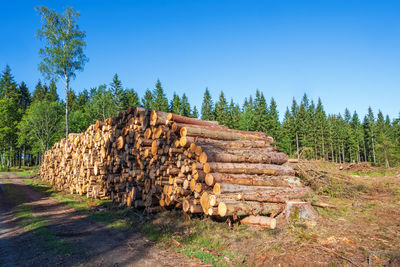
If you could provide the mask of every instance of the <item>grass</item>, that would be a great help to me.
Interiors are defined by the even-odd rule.
[[[21,168],[17,167],[9,167],[7,166],[3,168],[0,167],[0,172],[7,172],[20,173],[22,172],[29,173],[28,175],[36,173],[38,173],[39,169],[39,166],[21,166]],[[24,176],[23,174],[22,176]]]
[[[24,199],[18,190],[11,186],[10,185],[8,179],[3,180],[5,192],[7,196],[15,201],[19,204],[12,209],[14,215],[17,219],[19,224],[23,227],[23,229],[32,233],[36,238],[40,246],[51,252],[62,255],[70,254],[76,251],[70,247],[68,243],[61,239],[56,237],[54,233],[48,228],[48,221],[40,217],[33,214],[31,206],[25,203],[23,203]]]

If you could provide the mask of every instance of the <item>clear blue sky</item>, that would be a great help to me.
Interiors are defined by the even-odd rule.
[[[82,13],[78,24],[87,34],[87,47],[85,51],[90,60],[84,69],[71,84],[75,92],[93,87],[103,83],[110,83],[114,74],[118,73],[125,87],[134,88],[142,97],[146,88],[154,88],[155,80],[160,79],[169,98],[176,92],[181,95],[186,92],[191,103],[200,107],[204,90],[208,86],[215,101],[221,90],[236,102],[243,103],[244,97],[254,93],[258,87],[268,99],[275,97],[281,116],[294,97],[299,100],[305,92],[313,99],[321,98],[328,113],[340,113],[347,107],[364,115],[369,105],[377,114],[378,109],[392,118],[399,116],[400,108],[400,1],[325,1],[177,1],[171,0],[149,1],[3,1],[0,11],[0,67],[3,72],[6,64],[10,65],[17,82],[25,81],[31,90],[41,76],[37,69],[39,61],[38,53],[41,43],[33,37],[40,26],[40,18],[34,10],[34,5],[44,5],[62,12],[64,6],[71,6]],[[60,83],[59,92],[61,98],[65,96]]]

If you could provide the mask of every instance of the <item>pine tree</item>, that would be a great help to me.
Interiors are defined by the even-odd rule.
[[[152,93],[148,88],[145,92],[145,93],[144,97],[143,97],[141,102],[143,107],[148,109],[152,107],[154,99],[154,97]]]
[[[168,100],[166,97],[160,81],[158,80],[157,80],[155,88],[153,92],[154,98],[152,103],[151,108],[157,110],[168,112]]]
[[[170,103],[170,112],[177,114],[180,114],[181,112],[181,101],[179,96],[174,92],[173,97]]]
[[[191,117],[191,108],[187,97],[184,93],[181,99],[181,110],[180,115],[187,116],[187,117]]]
[[[213,103],[212,98],[208,89],[209,88],[206,88],[203,99],[201,110],[201,119],[204,120],[211,121],[215,120],[214,111],[214,107]]]
[[[215,106],[215,119],[222,125],[227,125],[228,123],[228,107],[226,99],[223,92],[221,91],[219,99]]]

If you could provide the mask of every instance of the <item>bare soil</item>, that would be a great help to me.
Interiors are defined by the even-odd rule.
[[[163,251],[155,247],[153,243],[140,233],[136,232],[121,232],[94,221],[90,218],[54,199],[32,189],[14,174],[3,174],[0,180],[0,266],[52,266],[56,265],[69,266],[165,266],[182,266],[195,265],[195,263],[186,261],[179,256],[167,251]],[[33,215],[46,221],[45,227],[61,242],[66,243],[70,249],[65,253],[58,253],[40,243],[34,231],[22,227],[12,210],[20,204],[29,205]],[[5,192],[6,188],[15,193],[11,199]],[[3,183],[7,178],[7,184]]]

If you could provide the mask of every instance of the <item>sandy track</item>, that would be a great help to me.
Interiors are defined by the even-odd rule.
[[[123,233],[96,222],[59,201],[34,190],[13,174],[4,174],[0,179],[0,266],[45,266],[58,265],[69,266],[73,265],[92,266],[183,266],[196,265],[192,263],[185,263],[175,255],[160,250],[154,247],[154,243],[148,240],[141,233]],[[45,219],[47,223],[46,227],[55,235],[57,239],[65,241],[74,251],[70,254],[57,254],[47,249],[37,241],[35,234],[22,228],[13,215],[12,208],[21,204],[29,205],[33,215]],[[5,193],[5,187],[11,187],[13,191],[18,193],[19,197],[11,200]],[[8,179],[8,184],[4,185],[4,179]]]

